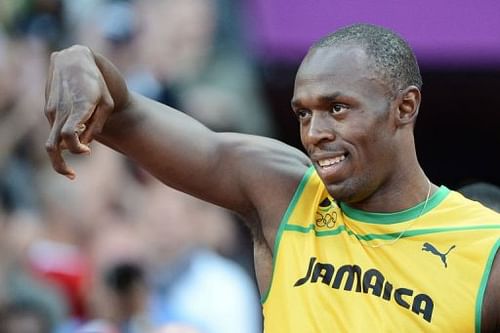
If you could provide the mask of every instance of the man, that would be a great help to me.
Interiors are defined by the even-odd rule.
[[[419,108],[421,79],[413,53],[402,39],[390,31],[372,25],[355,25],[340,30],[318,42],[309,51],[297,72],[292,107],[299,120],[301,139],[308,156],[280,142],[265,138],[231,133],[214,133],[188,116],[128,91],[119,72],[105,59],[81,45],[53,54],[48,78],[46,114],[52,128],[46,147],[56,171],[74,179],[75,173],[62,159],[61,150],[67,149],[76,154],[90,153],[87,143],[94,138],[134,159],[166,184],[239,213],[253,230],[256,271],[263,304],[265,331],[270,332],[473,332],[494,332],[500,329],[500,260],[493,263],[499,244],[500,216],[446,188],[433,185],[425,175],[416,158],[413,129]]]

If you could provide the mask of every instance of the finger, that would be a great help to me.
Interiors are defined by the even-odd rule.
[[[47,101],[51,91],[53,78],[54,66],[54,60],[57,55],[58,52],[53,52],[50,57],[50,62],[48,71],[47,75],[47,79],[45,87],[45,97]]]
[[[45,88],[45,106],[44,111],[45,115],[51,126],[54,124],[55,118],[56,106],[56,102],[58,99],[59,91],[56,89],[52,90],[53,86],[55,88],[59,85],[53,84],[54,76],[54,59],[58,52],[52,52],[50,59],[50,63],[47,75],[47,78]]]
[[[95,125],[93,125],[93,116],[90,121],[87,123],[89,124],[85,131],[83,131],[81,135],[79,137],[81,143],[87,145],[90,149],[89,144],[94,138],[93,132],[92,132]]]
[[[79,124],[76,129],[76,132],[79,137],[86,129],[86,125],[84,124]]]
[[[61,130],[63,126],[64,121],[56,121],[53,126],[51,130],[47,141],[45,147],[51,161],[54,170],[59,173],[64,175],[73,180],[76,176],[75,172],[67,165],[62,156],[62,152],[60,142],[61,138],[60,136]]]
[[[52,126],[53,126],[55,119],[55,114],[56,110],[55,107],[49,106],[49,104],[47,101],[44,111],[45,117],[46,117],[51,127]]]
[[[73,105],[74,110],[69,116],[61,130],[61,136],[62,140],[70,152],[77,154],[83,154],[90,153],[90,148],[86,145],[80,141],[80,136],[86,129],[85,123],[90,117],[93,114],[95,107],[90,105],[90,103],[79,103]],[[78,107],[82,111],[77,110]]]
[[[97,107],[91,119],[88,123],[88,128],[81,137],[81,141],[85,143],[92,142],[93,138],[102,133],[103,128],[106,122],[110,115],[113,111],[114,107],[114,102],[107,88],[104,85],[103,90],[103,95],[100,102]]]

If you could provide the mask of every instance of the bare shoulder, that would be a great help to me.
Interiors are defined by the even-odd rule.
[[[500,332],[500,251],[497,251],[490,273],[486,291],[485,292],[483,303],[481,332]]]
[[[253,177],[252,188],[262,185],[269,185],[266,180],[271,177],[277,181],[291,181],[290,177],[294,180],[298,177],[300,181],[305,171],[311,164],[309,158],[301,151],[289,145],[277,140],[266,137],[233,133],[220,133],[222,150],[226,150],[224,155],[233,158],[234,167],[242,172],[242,175]]]
[[[243,194],[244,211],[240,212],[252,231],[254,247],[255,269],[260,291],[264,292],[269,286],[272,270],[273,246],[280,222],[299,184],[311,163],[308,157],[299,150],[279,141],[264,137],[227,133],[217,135],[219,141],[218,150],[223,150],[218,154],[223,160],[215,164],[225,169],[220,179],[231,180],[242,189],[234,192]],[[223,186],[228,189],[231,186]]]
[[[277,140],[258,136],[225,133],[221,135],[223,149],[227,152],[221,155],[226,156],[228,170],[238,170],[239,183],[244,187],[243,191],[251,203],[253,212],[249,212],[248,217],[252,219],[258,219],[263,228],[269,227],[273,229],[279,222],[304,174],[311,163],[309,159],[304,153],[297,149]]]

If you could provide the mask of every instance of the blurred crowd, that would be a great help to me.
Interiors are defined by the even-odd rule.
[[[198,119],[214,130],[273,135],[273,127],[261,95],[252,62],[245,51],[238,0],[0,0],[0,329],[0,333],[92,333],[241,332],[261,332],[260,306],[252,269],[252,252],[247,230],[237,218],[226,211],[178,192],[159,183],[131,161],[94,142],[91,157],[66,156],[77,172],[77,180],[70,181],[54,172],[43,148],[50,128],[43,115],[44,87],[50,52],[77,43],[84,44],[111,59],[124,75],[131,89],[180,109]]]

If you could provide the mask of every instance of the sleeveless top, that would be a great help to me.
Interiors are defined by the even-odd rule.
[[[264,331],[268,333],[285,332],[463,332],[480,332],[482,303],[489,274],[496,252],[500,245],[500,215],[484,206],[442,186],[427,201],[404,211],[393,213],[370,213],[353,209],[345,204],[336,202],[329,194],[312,166],[304,176],[281,222],[275,242],[271,285],[262,298],[264,319]]]

